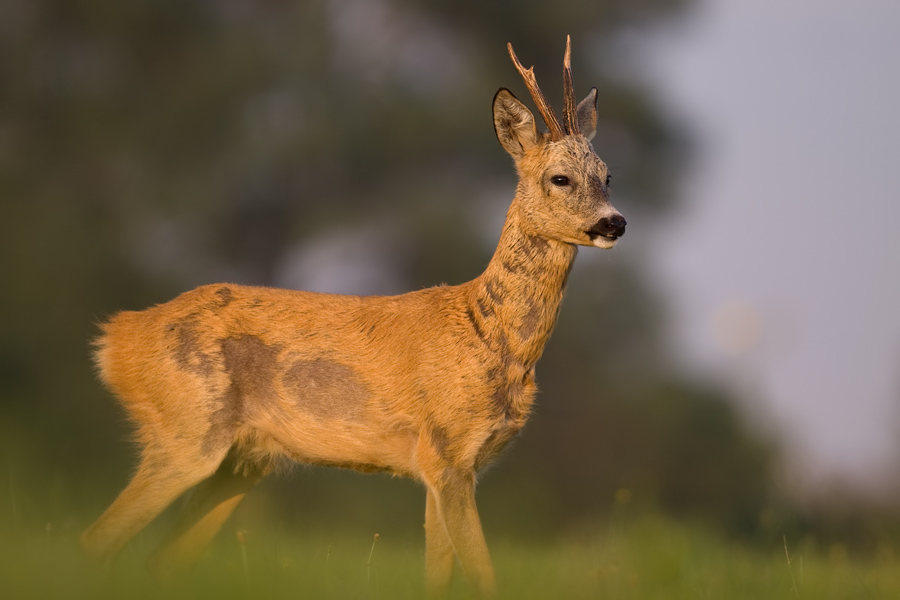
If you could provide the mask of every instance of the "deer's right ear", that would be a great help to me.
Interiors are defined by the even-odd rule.
[[[509,90],[502,88],[496,94],[493,101],[493,120],[496,135],[502,146],[515,160],[519,160],[524,156],[525,152],[537,144],[539,140],[533,115],[524,104],[517,100]]]

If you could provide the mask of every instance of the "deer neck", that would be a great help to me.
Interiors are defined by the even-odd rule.
[[[529,232],[518,217],[515,201],[507,216],[496,251],[483,274],[471,282],[469,301],[470,318],[478,334],[489,348],[503,354],[505,358],[527,370],[531,369],[540,357],[555,324],[569,273],[577,251],[574,245],[549,239]]]

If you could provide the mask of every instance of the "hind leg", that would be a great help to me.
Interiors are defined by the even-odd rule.
[[[151,557],[148,564],[152,574],[159,579],[165,579],[190,566],[198,559],[204,548],[240,503],[248,491],[268,473],[268,467],[258,466],[246,467],[238,464],[230,455],[213,475],[198,485],[192,492],[172,529]]]
[[[187,459],[172,454],[148,449],[144,452],[140,466],[127,486],[99,518],[81,536],[81,543],[87,552],[105,563],[109,563],[128,541],[185,491],[213,474],[225,456],[225,450],[218,456],[199,458],[192,453]]]

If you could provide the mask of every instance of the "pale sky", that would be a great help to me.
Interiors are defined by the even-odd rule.
[[[787,441],[794,482],[820,483],[836,477],[872,486],[886,475],[897,478],[900,465],[900,150],[900,3],[892,0],[702,0],[694,16],[639,45],[647,83],[661,95],[665,108],[685,120],[701,144],[697,162],[684,177],[684,207],[650,239],[655,266],[672,298],[676,341],[686,367],[727,380],[750,408],[775,424]]]

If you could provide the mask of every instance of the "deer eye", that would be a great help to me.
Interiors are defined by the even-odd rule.
[[[608,174],[606,177],[605,182],[606,185],[609,186],[611,181],[611,175]]]
[[[550,178],[551,183],[557,186],[561,187],[569,185],[569,179],[565,176],[557,175]]]

